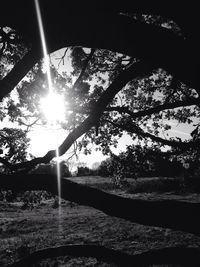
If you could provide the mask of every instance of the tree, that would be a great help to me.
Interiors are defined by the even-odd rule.
[[[32,172],[32,173],[39,174],[45,174],[56,175],[57,173],[57,163],[53,162],[50,164],[41,164],[36,167]],[[59,166],[61,175],[64,177],[70,177],[71,175],[71,174],[67,165],[65,162],[66,161],[61,161],[60,163],[59,161]]]
[[[87,167],[78,167],[77,170],[77,176],[86,176],[90,175],[90,169]]]
[[[162,152],[159,148],[155,147],[142,146],[138,145],[129,145],[124,152],[119,153],[119,155],[111,154],[110,158],[102,162],[99,168],[99,172],[104,176],[113,176],[119,179],[129,178],[148,177],[156,176],[173,177],[180,175],[183,168],[181,162],[178,161],[177,156],[176,157],[172,154],[168,152]]]
[[[111,158],[107,158],[106,160],[102,161],[98,169],[99,175],[104,177],[108,177],[113,175],[112,165],[112,161]]]
[[[110,145],[116,145],[118,139],[125,130],[133,139],[142,140],[146,143],[155,142],[160,146],[165,145],[173,147],[173,153],[179,154],[188,151],[198,160],[199,132],[199,81],[197,74],[199,41],[197,36],[198,28],[197,20],[198,16],[196,4],[181,3],[181,7],[176,7],[174,3],[168,2],[164,4],[157,1],[153,3],[145,3],[141,1],[134,1],[132,6],[127,0],[119,3],[103,3],[87,1],[80,5],[78,11],[76,4],[70,3],[66,11],[65,1],[60,0],[58,4],[45,0],[40,2],[49,54],[63,47],[70,47],[70,53],[72,60],[73,74],[77,78],[74,84],[70,77],[59,75],[52,69],[55,81],[61,84],[57,91],[63,92],[72,99],[71,114],[62,126],[69,130],[69,134],[58,149],[59,155],[63,155],[76,141],[79,137],[83,136],[77,147],[85,149],[85,153],[89,153],[87,146],[91,141],[101,148],[105,154],[110,152]],[[38,119],[42,120],[41,113],[35,110],[38,106],[39,95],[46,94],[41,86],[44,80],[45,74],[41,70],[40,60],[42,56],[42,51],[35,10],[34,1],[21,0],[20,2],[8,0],[1,5],[0,18],[0,50],[1,62],[0,99],[5,98],[16,86],[20,101],[18,105],[11,103],[15,111],[13,116],[22,124],[27,123],[26,119],[34,114],[34,121],[28,123],[28,127]],[[144,224],[165,227],[187,231],[199,234],[199,220],[196,216],[199,210],[199,204],[170,201],[154,202],[129,200],[107,194],[97,190],[77,185],[62,178],[62,197],[80,204],[92,206],[108,214]],[[0,186],[9,189],[13,188],[27,190],[42,189],[49,190],[55,193],[56,183],[55,176],[38,175],[34,174],[27,177],[27,173],[39,163],[49,163],[56,155],[56,151],[52,150],[42,157],[20,162],[10,162],[10,158],[1,158],[1,162],[7,166],[14,173],[9,175],[3,174],[0,179]],[[174,118],[179,122],[191,124],[196,124],[193,129],[191,139],[184,141],[174,138],[165,139],[161,137],[161,132],[170,129],[169,120]],[[29,72],[29,81],[25,80],[20,84],[21,79]],[[96,80],[96,84],[91,87],[91,76]],[[173,262],[172,257],[165,257],[165,262],[169,259]],[[174,250],[170,250],[168,256],[174,254]],[[8,109],[11,116],[13,114],[12,109]],[[152,253],[155,263],[156,255]],[[5,114],[1,110],[1,118]],[[151,217],[147,216],[151,210]],[[144,259],[149,258],[143,254]],[[134,214],[129,210],[134,209]]]

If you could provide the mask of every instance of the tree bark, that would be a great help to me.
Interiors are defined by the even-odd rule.
[[[1,102],[3,98],[13,90],[17,85],[26,75],[37,62],[38,62],[40,54],[39,51],[33,50],[31,50],[17,63],[16,64],[10,72],[1,80],[0,81],[0,102]]]

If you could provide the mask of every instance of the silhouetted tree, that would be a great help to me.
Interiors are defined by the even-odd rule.
[[[76,2],[69,2],[66,10],[66,1],[60,0],[57,5],[52,1],[44,0],[40,3],[49,53],[68,46],[73,68],[72,74],[76,77],[75,83],[71,76],[58,74],[54,68],[50,69],[58,92],[64,94],[64,99],[70,99],[70,112],[62,126],[70,132],[58,149],[59,155],[63,155],[75,143],[78,149],[83,149],[86,154],[91,152],[87,145],[93,141],[104,154],[110,153],[110,145],[116,146],[118,138],[126,131],[134,140],[156,143],[160,146],[167,145],[173,147],[176,154],[189,153],[195,157],[195,162],[199,157],[199,106],[200,102],[199,93],[199,79],[197,73],[199,48],[198,27],[198,5],[191,2],[183,2],[176,6],[174,2],[168,1],[164,3],[160,1],[149,2],[135,1],[130,5],[129,1],[117,2],[99,2],[83,1],[78,7]],[[1,3],[0,16],[0,69],[2,70],[0,84],[0,99],[6,101],[1,107],[0,116],[1,120],[7,116],[28,128],[37,121],[45,123],[45,119],[38,108],[40,97],[47,93],[46,75],[41,70],[42,49],[34,3],[34,1],[14,1],[8,0]],[[108,214],[146,225],[167,227],[199,234],[199,204],[174,201],[155,201],[127,199],[75,184],[62,178],[62,197],[80,204],[92,206]],[[7,138],[4,144],[4,137],[0,136],[2,153],[1,161],[13,174],[2,174],[0,178],[0,186],[7,189],[24,190],[46,189],[56,194],[56,177],[51,175],[27,175],[36,165],[49,163],[56,155],[56,150],[48,151],[44,156],[29,160],[22,158],[13,162],[14,153],[20,154]],[[187,141],[183,141],[177,138],[163,138],[161,133],[170,129],[169,120],[174,119],[179,123],[197,124],[193,127],[191,139]],[[173,262],[174,250],[167,251],[167,256],[161,257],[163,262]],[[144,260],[149,259],[152,264],[157,262],[157,254],[143,255]],[[19,102],[13,102],[9,94],[15,87]],[[6,147],[9,143],[9,150],[15,149],[8,158],[3,156],[7,154]],[[188,253],[179,253],[179,261]],[[123,255],[116,253],[121,260],[125,261]],[[19,83],[27,73],[29,78]],[[93,77],[95,84],[91,86],[91,77]],[[76,140],[82,137],[78,145]],[[88,250],[83,252],[88,257]],[[26,139],[22,138],[20,144]]]

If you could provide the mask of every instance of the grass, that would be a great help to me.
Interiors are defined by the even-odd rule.
[[[52,209],[54,200],[51,199],[31,209],[22,210],[23,203],[10,203],[0,202],[0,266],[4,267],[20,258],[21,258],[36,250],[48,247],[71,244],[93,244],[100,245],[129,253],[139,253],[151,249],[173,246],[200,246],[200,238],[193,235],[177,231],[155,227],[150,227],[132,223],[124,220],[108,216],[103,213],[92,208],[77,205],[67,201],[63,201],[61,216],[59,217],[58,209]],[[36,266],[60,266],[64,267],[75,266],[100,266],[105,267],[110,265],[98,262],[92,258],[87,259],[81,258],[73,259],[69,257],[63,257],[51,261],[47,260]],[[135,194],[131,193],[131,197],[146,198],[169,198],[186,199],[190,201],[199,201],[199,194],[176,195],[173,193],[167,193],[151,192],[141,193],[147,185],[145,185],[145,179],[136,182],[138,187],[140,186],[142,190],[137,189]],[[110,191],[114,193],[126,196],[130,195],[129,190],[116,189],[108,178],[94,177],[85,177],[83,178],[72,178],[74,181]],[[153,184],[159,180],[159,178],[148,180],[148,183]],[[128,180],[129,184],[132,181]]]

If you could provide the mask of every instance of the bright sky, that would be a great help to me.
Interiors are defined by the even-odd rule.
[[[35,156],[45,156],[46,152],[52,149],[56,149],[64,140],[68,134],[64,130],[58,129],[54,127],[49,128],[37,126],[30,131],[29,136],[31,139],[29,151],[31,153]],[[87,166],[92,167],[95,162],[100,162],[108,157],[103,155],[100,151],[95,151],[95,145],[92,150],[92,155],[85,155],[82,153],[78,153],[78,161],[74,156],[74,160],[81,163],[85,163]],[[177,125],[174,121],[170,122],[172,126],[172,130],[168,131],[171,137],[179,137],[183,139],[187,139],[190,137],[191,127],[188,127],[188,125],[182,124]],[[134,143],[132,139],[127,135],[125,133],[119,141],[119,144],[117,148],[112,148],[112,151],[117,154],[125,150],[127,145],[130,145]],[[65,159],[69,158],[71,154],[70,150],[61,158]]]
[[[28,136],[31,139],[29,151],[31,153],[35,156],[44,156],[48,150],[55,149],[63,142],[67,135],[67,134],[64,130],[58,129],[52,127],[48,129],[49,128],[39,126],[35,126],[30,132]],[[92,153],[93,154],[87,155],[82,154],[84,153],[79,153],[77,162],[85,163],[87,166],[92,167],[93,164],[97,162],[101,162],[103,160],[107,158],[107,156],[105,156],[99,151],[95,151],[95,146],[93,146]],[[118,148],[113,148],[113,152],[118,153],[124,150],[125,150],[127,144],[128,145],[133,144],[133,143],[132,139],[128,136],[126,135],[122,135],[124,136],[120,139]],[[69,158],[72,153],[71,154],[70,150],[61,158],[65,159]],[[76,160],[75,156],[73,160]]]

